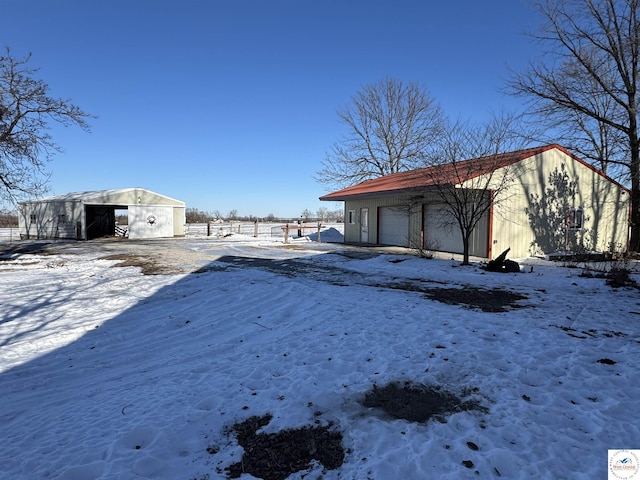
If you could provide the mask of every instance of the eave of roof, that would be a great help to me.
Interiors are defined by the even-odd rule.
[[[144,192],[161,197],[165,198],[174,202],[185,204],[182,201],[156,193],[144,188],[138,187],[131,187],[127,188],[75,192],[47,197],[39,199],[20,202],[21,204],[40,203],[71,202],[77,202],[90,203],[93,201],[99,201],[102,199],[115,196],[133,191]]]
[[[451,163],[387,175],[360,183],[319,197],[320,201],[341,201],[359,198],[405,193],[432,188],[443,185],[458,185],[477,177],[535,156],[552,149],[558,149],[576,161],[606,178],[617,186],[626,190],[624,186],[607,176],[590,164],[576,156],[557,144],[551,144],[510,152]]]
[[[376,195],[389,195],[426,189],[440,185],[457,185],[476,177],[520,161],[555,147],[555,145],[549,145],[495,155],[435,166],[391,174],[370,180],[361,183],[320,197],[321,201],[339,201],[348,199],[359,198]]]
[[[132,190],[131,188],[126,188],[122,189],[99,190],[89,191],[74,192],[46,197],[37,200],[33,200],[33,202],[45,203],[46,202],[69,201],[85,201],[93,198],[110,195],[117,195]]]

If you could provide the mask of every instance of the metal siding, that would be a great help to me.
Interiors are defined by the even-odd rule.
[[[510,189],[500,193],[496,200],[493,218],[493,255],[497,256],[507,248],[511,248],[509,255],[515,259],[548,252],[543,252],[536,248],[536,237],[525,209],[532,207],[531,195],[544,196],[549,182],[549,175],[563,164],[570,179],[577,179],[578,189],[575,207],[583,207],[585,218],[585,231],[598,232],[592,248],[599,251],[608,251],[612,245],[620,246],[619,250],[626,250],[628,234],[628,217],[629,195],[625,190],[601,175],[562,152],[554,149],[532,158],[520,162],[517,180]]]
[[[82,221],[82,205],[78,202],[26,202],[19,205],[19,230],[21,238],[40,239],[54,239],[59,238],[72,239],[76,239],[76,226],[78,221]],[[31,214],[36,216],[35,222],[31,221]],[[60,222],[60,215],[64,215],[64,221]]]
[[[491,241],[491,255],[495,257],[510,247],[510,258],[522,258],[538,253],[535,248],[535,234],[526,211],[531,205],[531,195],[544,195],[549,176],[554,170],[564,164],[570,177],[578,179],[578,194],[577,205],[583,208],[585,216],[585,228],[598,233],[593,247],[600,251],[609,251],[612,245],[618,250],[626,250],[628,239],[628,221],[629,195],[627,191],[558,149],[551,149],[495,172],[494,179],[500,178],[507,173],[514,181],[508,188],[496,192],[492,213],[473,238],[472,251],[484,257],[488,251],[487,239]],[[369,208],[370,215],[369,232],[370,243],[378,239],[378,218],[374,213],[378,208],[406,204],[408,196],[397,195],[363,200],[349,200],[345,202],[345,242],[358,243],[360,223],[350,226],[347,222],[347,211],[353,209],[358,213],[362,207]],[[409,229],[410,245],[421,245],[422,214],[417,208],[410,213]],[[437,196],[425,194],[424,202],[428,204],[437,201]],[[489,218],[493,224],[488,225]],[[490,230],[492,238],[488,239]],[[495,188],[495,184],[488,187]]]
[[[129,239],[153,238],[173,237],[174,233],[173,218],[173,207],[169,206],[137,205],[133,206],[129,206]]]
[[[165,226],[159,228],[137,227],[140,232],[147,230],[154,236],[165,236],[184,235],[184,227],[185,203],[141,188],[131,188],[62,195],[40,201],[22,202],[19,206],[19,230],[22,238],[71,238],[86,239],[87,235],[86,214],[86,205],[92,206],[119,207],[134,209],[142,207],[159,207],[163,206],[171,210],[171,220],[167,219],[163,224],[172,225],[170,235],[165,230]],[[65,222],[60,223],[56,220],[61,213],[66,216]],[[30,222],[30,216],[33,212],[37,218],[35,223]]]
[[[96,192],[83,200],[85,204],[93,205],[98,204],[124,206],[142,204],[157,205],[185,206],[184,202],[173,199],[142,188],[131,188],[129,189],[106,190],[104,191]]]
[[[185,236],[186,212],[184,207],[173,207],[173,236]]]

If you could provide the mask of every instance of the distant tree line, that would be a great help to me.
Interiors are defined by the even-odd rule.
[[[269,214],[264,217],[259,217],[252,215],[239,215],[236,209],[230,210],[227,215],[223,215],[219,210],[209,211],[205,211],[195,208],[187,208],[185,213],[186,215],[186,223],[200,223],[230,221],[263,222],[282,223],[302,220],[306,222],[313,221],[318,221],[336,223],[343,222],[344,214],[342,209],[332,211],[323,207],[314,212],[307,209],[303,210],[298,218],[284,217],[278,217],[273,214]]]
[[[0,212],[0,228],[17,227],[18,225],[18,217],[16,214],[4,212]]]

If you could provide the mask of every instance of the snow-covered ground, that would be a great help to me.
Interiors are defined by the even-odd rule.
[[[345,458],[340,468],[323,471],[321,464],[291,475],[290,479],[449,479],[478,478],[585,479],[608,478],[608,449],[640,448],[639,400],[640,396],[640,293],[634,288],[611,289],[602,278],[581,276],[581,269],[529,259],[522,274],[485,273],[478,265],[463,268],[454,259],[427,259],[336,244],[318,244],[302,239],[291,244],[236,235],[226,239],[182,239],[182,247],[205,258],[198,273],[143,275],[139,267],[118,267],[94,246],[85,244],[53,254],[11,254],[0,259],[0,479],[225,479],[225,468],[241,459],[243,451],[229,431],[230,426],[252,416],[273,415],[265,433],[320,423],[342,433]],[[486,409],[454,413],[441,422],[411,423],[362,406],[365,392],[394,381],[436,386],[460,395],[473,391],[472,398]],[[493,313],[427,299],[425,288],[502,288],[526,296],[517,309]]]

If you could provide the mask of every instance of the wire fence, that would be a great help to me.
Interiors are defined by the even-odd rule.
[[[221,223],[209,222],[211,223],[195,223],[185,224],[185,236],[190,237],[210,237],[223,238],[227,236],[237,234],[250,236],[258,238],[296,238],[310,236],[319,232],[317,231],[329,228],[334,228],[342,230],[342,224],[301,223],[293,222],[288,224],[284,223],[233,222]]]
[[[20,240],[19,228],[17,227],[6,227],[0,228],[0,242],[8,242]]]
[[[271,236],[272,224],[260,224],[253,222],[234,222],[222,223],[211,222],[207,223],[191,223],[185,224],[185,236],[192,237],[215,237],[220,238],[234,234],[246,235],[260,237]]]
[[[318,230],[318,223],[306,223],[300,224],[293,222],[288,224],[284,223],[229,222],[223,223],[211,223],[193,223],[185,224],[185,236],[190,237],[206,237],[223,238],[234,234],[251,236],[258,238],[286,238],[313,237],[317,236]],[[21,240],[19,227],[12,227],[0,228],[0,242],[9,242]],[[329,228],[333,228],[342,232],[343,224],[332,224],[320,224],[320,229],[325,230]]]

